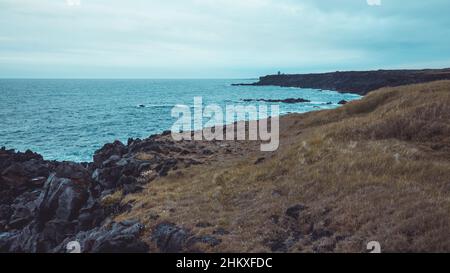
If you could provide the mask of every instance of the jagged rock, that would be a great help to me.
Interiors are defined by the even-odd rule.
[[[20,229],[33,220],[35,216],[34,213],[36,209],[36,204],[35,200],[36,200],[40,193],[39,191],[33,191],[35,192],[30,192],[22,194],[22,195],[15,199],[14,203],[11,207],[13,212],[9,220],[8,226],[13,229]]]
[[[1,187],[6,188],[12,189],[15,193],[19,194],[24,191],[40,185],[34,180],[38,177],[48,177],[52,167],[47,163],[33,158],[28,161],[22,162],[14,162],[1,172],[1,176],[3,181]]]
[[[0,232],[0,253],[3,253],[10,252],[11,248],[11,245],[16,238],[18,233],[16,232]]]
[[[93,226],[97,226],[102,222],[105,217],[105,213],[103,208],[99,207],[98,208],[90,210],[88,209],[84,209],[80,210],[80,214],[78,218],[78,230],[83,230],[81,231],[87,230]]]
[[[122,175],[120,179],[119,180],[119,185],[123,185],[136,184],[138,183],[137,179],[135,177],[131,176]]]
[[[123,192],[125,195],[130,194],[136,193],[142,191],[144,188],[142,186],[135,184],[127,184],[123,186]]]
[[[121,142],[120,141],[116,141],[113,143],[109,143],[105,145],[94,153],[94,164],[97,168],[102,166],[102,163],[107,160],[112,156],[115,155],[120,156],[124,155],[127,151],[127,147]]]
[[[0,170],[4,169],[13,163],[16,162],[22,163],[34,159],[37,161],[42,161],[43,157],[40,155],[29,150],[28,149],[25,153],[19,152],[16,153],[14,150],[8,150],[4,147],[3,146],[0,150]]]
[[[123,188],[123,192],[126,196],[126,194],[135,193],[140,191],[143,189],[138,183],[137,179],[135,177],[129,176],[125,176],[125,175],[120,178],[119,183]]]
[[[90,176],[88,170],[82,165],[77,163],[69,162],[63,162],[57,166],[55,172],[57,177],[66,178],[74,180],[84,181],[88,181]]]
[[[0,205],[0,220],[8,220],[13,213],[14,212],[10,205]]]
[[[118,155],[112,155],[112,156],[107,159],[107,160],[102,163],[102,167],[105,168],[114,166],[117,162],[121,160],[121,157]]]
[[[124,221],[126,222],[113,223],[108,227],[99,227],[85,232],[81,232],[74,237],[66,239],[62,244],[55,249],[55,252],[66,252],[66,245],[71,241],[75,241],[79,242],[83,253],[143,253],[148,252],[148,247],[139,237],[144,227],[144,226],[137,221]]]
[[[152,240],[156,242],[156,244],[160,251],[164,253],[179,253],[187,251],[195,251],[194,248],[195,244],[199,243],[206,244],[213,246],[220,244],[223,241],[212,236],[208,235],[202,236],[194,236],[187,230],[183,228],[179,227],[174,224],[170,223],[162,223],[157,225],[152,234]]]
[[[134,145],[130,146],[130,150],[132,153],[137,152],[154,152],[160,154],[163,152],[161,148],[161,147],[160,143],[155,141],[151,139],[147,139],[149,140],[138,142],[140,143],[134,143],[132,144]]]
[[[120,178],[122,174],[122,170],[123,168],[119,166],[109,168],[97,169],[93,172],[92,177],[92,181],[93,179],[96,183],[100,184],[103,189],[114,189],[117,187],[117,183]]]
[[[179,161],[186,166],[203,163],[192,158],[177,157],[186,149],[179,147],[171,141],[166,139],[160,140],[158,135],[145,140],[130,139],[127,146],[118,141],[105,145],[94,154],[94,163],[84,163],[45,161],[41,156],[30,151],[23,153],[12,150],[0,149],[0,252],[52,252],[57,250],[67,238],[76,236],[82,240],[82,246],[89,252],[140,252],[149,249],[139,239],[138,233],[133,231],[135,224],[125,223],[118,223],[108,227],[102,227],[111,215],[128,211],[132,208],[132,204],[117,203],[110,206],[102,203],[102,197],[120,190],[125,194],[135,193],[143,189],[142,184],[144,180],[139,178],[144,171],[146,182],[158,176],[166,176],[169,171],[177,169]],[[177,240],[189,248],[198,243],[213,245],[219,244],[221,241],[212,236],[193,236],[187,232],[184,239],[181,228],[173,237],[169,238],[168,250],[178,250]],[[209,154],[209,150],[203,147],[200,153]],[[148,157],[137,157],[138,153],[148,154]]]
[[[141,174],[143,172],[147,171],[151,168],[151,164],[149,163],[143,163],[139,165],[138,169],[138,173]]]
[[[304,103],[311,102],[311,101],[306,99],[300,98],[289,98],[287,99],[245,99],[242,101],[247,102],[251,102],[255,101],[273,103],[284,103],[291,104],[300,103]]]
[[[95,197],[91,194],[85,206],[79,211],[78,222],[78,230],[85,231],[94,227],[99,226],[104,219],[105,219],[106,215],[105,209],[103,207],[100,203],[100,196],[95,196]]]
[[[133,158],[129,158],[126,163],[123,167],[122,171],[122,175],[138,177],[140,176],[139,168],[142,163],[142,161],[137,160]]]
[[[133,138],[128,138],[127,142],[127,146],[131,146],[133,144],[134,140]]]
[[[79,210],[84,206],[89,196],[88,190],[89,182],[81,181],[83,182],[76,182],[70,179],[57,177],[56,174],[52,174],[48,179],[41,194],[38,199],[38,218],[41,224],[45,224],[49,220],[53,218],[66,221],[73,221],[78,215]]]
[[[31,228],[28,226],[19,231],[4,232],[0,234],[0,252],[22,253],[26,252],[29,253],[33,253],[38,252],[38,239],[39,235]]]
[[[345,100],[342,100],[338,102],[338,104],[343,105],[347,104],[349,102]]]
[[[157,247],[164,253],[179,253],[183,251],[185,247],[187,241],[190,235],[188,231],[182,228],[180,228],[173,224],[169,223],[160,223],[155,229],[152,235],[152,240],[156,242]]]
[[[170,170],[175,169],[176,166],[178,162],[178,160],[171,158],[164,161],[164,162],[158,165],[155,169],[161,177],[166,176]]]
[[[52,249],[65,239],[66,239],[68,235],[76,233],[77,221],[69,221],[57,219],[53,219],[46,222],[42,229],[39,226],[37,231],[38,237],[37,241],[38,251],[43,252],[52,252]]]

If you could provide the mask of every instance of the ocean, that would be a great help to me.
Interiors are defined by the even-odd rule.
[[[0,79],[0,146],[21,151],[29,149],[43,155],[45,159],[52,160],[84,162],[92,161],[93,153],[105,144],[118,139],[126,144],[127,138],[145,138],[153,134],[160,133],[171,128],[176,119],[171,116],[171,110],[176,104],[193,105],[194,97],[202,96],[204,105],[214,103],[222,106],[229,105],[248,104],[242,99],[272,99],[303,98],[311,101],[310,103],[288,104],[280,103],[280,113],[285,114],[293,112],[299,113],[339,107],[338,102],[342,100],[355,100],[361,97],[354,94],[343,94],[331,91],[267,86],[262,87],[252,86],[231,86],[232,83],[252,82],[256,80],[125,80],[48,80]]]

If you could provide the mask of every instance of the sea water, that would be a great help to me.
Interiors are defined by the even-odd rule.
[[[232,86],[231,83],[252,82],[256,80],[94,80],[0,79],[0,146],[21,151],[30,150],[40,153],[48,160],[91,161],[95,151],[107,143],[119,140],[126,143],[128,138],[145,138],[153,134],[160,133],[171,128],[176,119],[170,115],[174,105],[193,105],[194,97],[202,97],[204,106],[213,103],[220,105],[238,105],[259,104],[256,102],[243,102],[242,99],[273,99],[302,98],[312,101],[308,103],[288,104],[280,103],[280,114],[305,112],[339,107],[338,102],[342,100],[348,101],[361,98],[354,94],[343,94],[331,91],[267,86]]]

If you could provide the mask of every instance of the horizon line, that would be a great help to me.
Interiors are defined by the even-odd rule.
[[[110,77],[100,77],[96,78],[82,77],[72,77],[74,78],[63,77],[59,78],[59,77],[17,77],[0,77],[0,80],[258,80],[260,77],[248,78],[228,78],[224,77],[222,78],[218,77],[204,78],[194,78],[196,77],[188,78],[182,78],[184,77],[176,78],[145,78],[121,77],[114,78]]]

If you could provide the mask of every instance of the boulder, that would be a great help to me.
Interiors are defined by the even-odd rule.
[[[12,206],[7,205],[3,204],[5,205],[0,205],[0,220],[9,220],[10,216],[12,215],[14,211],[11,207]]]
[[[57,177],[66,178],[78,181],[89,181],[90,179],[90,175],[87,169],[82,165],[77,163],[69,162],[64,162],[59,164],[56,168],[55,172]]]
[[[11,164],[1,172],[2,182],[1,188],[6,189],[12,189],[17,195],[29,189],[36,188],[34,187],[39,186],[39,182],[38,178],[48,177],[52,168],[48,162],[32,159],[24,162],[14,162]]]
[[[186,243],[191,234],[185,229],[178,227],[174,224],[170,223],[160,223],[155,229],[152,234],[152,240],[156,242],[157,247],[159,248],[161,252],[166,253],[180,253],[185,249]]]
[[[83,181],[76,181],[66,178],[60,178],[55,175],[57,174],[52,174],[48,179],[41,194],[38,199],[38,214],[37,216],[40,224],[45,225],[46,222],[51,219],[56,219],[66,221],[70,221],[75,220],[78,216],[79,211],[85,204],[89,196],[88,188],[89,186],[89,182]]]
[[[123,167],[117,166],[114,167],[106,168],[99,169],[101,168],[95,170],[92,175],[92,180],[93,180],[101,186],[102,190],[114,189],[117,187],[118,181],[122,175],[122,171]]]
[[[0,252],[19,253],[33,253],[38,252],[38,239],[39,235],[29,226],[28,226],[19,231],[12,231],[8,232],[0,233]]]
[[[29,161],[33,159],[37,161],[42,161],[43,157],[40,155],[36,153],[34,153],[29,150],[28,149],[25,153],[19,152],[16,153],[14,150],[8,150],[4,147],[3,146],[0,150],[0,171],[4,169],[13,163],[18,162],[16,163],[21,163]]]
[[[66,252],[66,247],[69,242],[76,241],[80,243],[81,248],[81,252],[86,253],[145,253],[149,250],[147,246],[139,237],[144,228],[144,226],[137,221],[124,221],[126,222],[114,223],[107,227],[98,227],[86,232],[80,232],[74,237],[68,238],[53,251],[58,252]]]
[[[36,204],[35,200],[39,197],[40,191],[35,191],[33,192],[28,192],[23,194],[17,198],[15,200],[11,207],[12,213],[10,217],[8,225],[10,229],[20,229],[29,223],[34,219],[35,215],[36,208]]]
[[[91,194],[86,204],[79,212],[78,221],[78,225],[77,229],[81,231],[85,231],[93,228],[100,225],[106,217],[106,212],[104,207],[100,204],[101,196],[94,196]]]
[[[0,232],[0,253],[3,253],[10,252],[12,243],[17,238],[18,232]]]
[[[112,155],[112,156],[107,159],[107,160],[102,163],[102,167],[104,168],[106,167],[110,167],[114,166],[117,162],[121,160],[121,157],[118,155]]]
[[[121,156],[127,153],[127,148],[123,143],[119,141],[115,141],[114,143],[109,143],[105,145],[94,153],[94,165],[98,168],[102,166],[103,162],[107,160],[112,156],[114,155]]]
[[[204,244],[211,246],[216,246],[222,242],[222,240],[210,235],[196,236],[192,235],[188,230],[177,226],[174,224],[165,222],[156,226],[152,234],[152,241],[154,241],[161,252],[166,253],[196,252],[195,245],[199,243]]]

